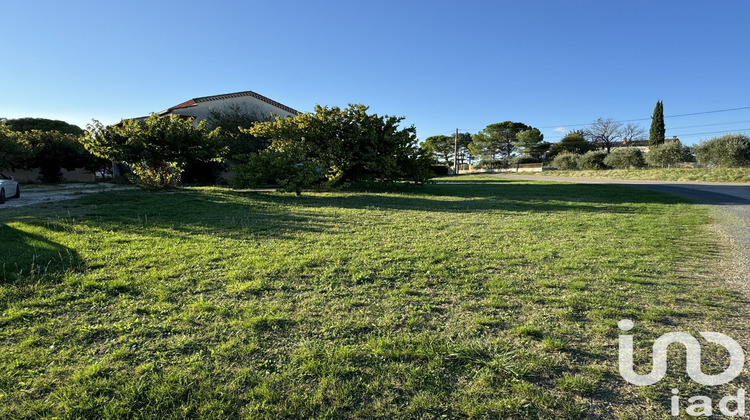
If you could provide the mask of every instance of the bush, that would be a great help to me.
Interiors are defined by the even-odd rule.
[[[607,155],[605,151],[598,150],[600,151],[590,151],[580,156],[577,162],[579,168],[585,170],[601,170],[609,168],[604,162]]]
[[[553,160],[551,166],[559,170],[578,170],[578,159],[582,156],[577,154],[571,153],[561,153],[556,156]]]
[[[478,162],[475,166],[475,168],[480,169],[506,169],[510,167],[510,162],[508,158],[504,158],[500,159],[483,159]]]
[[[645,161],[642,153],[639,149],[632,147],[615,148],[611,153],[604,158],[603,163],[608,166],[617,169],[622,169],[639,168],[645,166]]]
[[[667,166],[674,165],[678,163],[692,160],[692,157],[687,147],[682,145],[679,141],[677,141],[649,147],[649,152],[645,155],[645,159],[648,164],[652,166]]]
[[[429,169],[436,175],[434,176],[445,176],[449,175],[449,170],[451,169],[447,166],[443,165],[431,165]]]
[[[701,142],[693,148],[696,158],[698,162],[707,166],[730,167],[747,166],[750,162],[750,137],[740,134],[729,134]]]

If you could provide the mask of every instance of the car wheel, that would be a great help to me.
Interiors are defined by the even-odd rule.
[[[4,204],[5,202],[5,192],[4,188],[0,188],[0,204]]]
[[[14,194],[14,198],[20,198],[21,193],[20,192],[20,186],[17,186],[15,196]]]

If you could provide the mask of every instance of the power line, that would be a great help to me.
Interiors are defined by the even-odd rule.
[[[665,116],[664,118],[672,118],[698,115],[718,113],[727,112],[750,109],[750,105],[746,107],[742,107],[725,109],[706,111]],[[574,127],[590,125],[590,123],[583,124],[561,124],[549,126],[537,127],[540,128],[546,128],[569,127]],[[619,120],[614,122],[621,123],[628,122],[647,121],[651,119],[651,117],[643,118],[623,120]]]

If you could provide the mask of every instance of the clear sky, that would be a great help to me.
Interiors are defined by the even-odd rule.
[[[556,141],[566,132],[601,117],[622,120],[640,119],[646,131],[656,100],[664,101],[668,137],[676,135],[688,144],[728,132],[750,132],[750,2],[743,0],[711,1],[676,0],[508,1],[441,0],[315,1],[79,1],[4,0],[0,3],[2,51],[0,62],[0,117],[15,118],[28,116],[60,119],[83,126],[93,118],[109,123],[158,111],[195,97],[251,90],[301,111],[312,111],[315,104],[345,107],[349,102],[369,105],[374,113],[405,116],[405,124],[416,126],[420,139],[456,130],[475,132],[492,123],[513,119],[540,128],[548,141]]]

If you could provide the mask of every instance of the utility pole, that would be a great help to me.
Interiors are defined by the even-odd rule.
[[[457,128],[455,133],[454,140],[454,174],[457,175],[459,174],[458,161],[458,147],[457,143],[458,135],[458,128]]]

